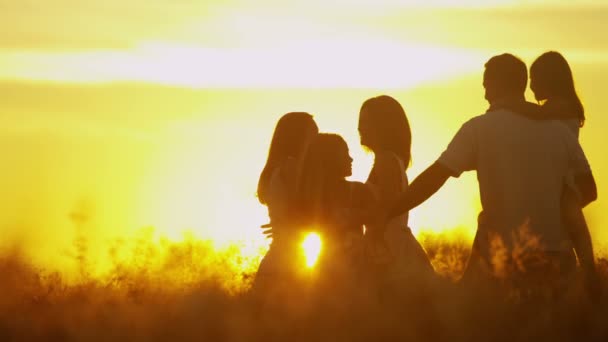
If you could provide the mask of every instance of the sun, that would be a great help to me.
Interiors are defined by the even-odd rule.
[[[306,267],[310,268],[314,267],[319,257],[321,251],[322,245],[321,237],[316,233],[308,233],[305,237],[303,241],[301,246],[305,257]]]

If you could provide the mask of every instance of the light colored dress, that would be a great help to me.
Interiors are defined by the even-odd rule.
[[[573,242],[575,252],[581,266],[587,272],[595,272],[595,262],[592,242],[589,236],[589,229],[581,207],[580,202],[582,196],[575,182],[575,174],[571,173],[566,180],[566,184],[568,189],[565,193],[562,199],[562,203],[563,222]],[[578,119],[563,119],[559,121],[564,123],[577,138],[579,138],[580,122]]]
[[[385,270],[384,280],[387,282],[384,284],[390,287],[403,288],[409,287],[415,291],[417,286],[410,286],[415,284],[420,285],[427,283],[432,275],[434,275],[434,270],[426,253],[414,236],[408,226],[409,213],[405,213],[400,216],[396,217],[389,222],[385,229],[385,242],[389,253],[390,261]],[[397,155],[391,154],[398,160],[399,170],[401,177],[401,194],[405,191],[409,184],[405,171],[405,164]],[[368,179],[367,184],[377,196],[381,196],[373,180]]]

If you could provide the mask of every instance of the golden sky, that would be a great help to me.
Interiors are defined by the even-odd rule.
[[[538,54],[551,49],[561,51],[571,64],[589,119],[580,136],[598,181],[600,199],[586,210],[597,245],[608,239],[600,229],[608,223],[600,213],[608,211],[608,201],[603,200],[603,184],[608,174],[608,158],[603,150],[608,108],[605,95],[608,84],[608,6],[599,1],[473,1],[402,1],[394,0],[280,1],[108,0],[0,1],[0,140],[1,175],[0,224],[1,236],[31,242],[40,255],[60,254],[73,238],[75,227],[68,214],[75,210],[86,210],[91,216],[86,233],[102,241],[147,225],[175,238],[186,228],[219,241],[243,240],[263,241],[256,227],[267,220],[253,193],[275,122],[282,113],[298,109],[313,112],[322,130],[344,134],[356,159],[353,179],[364,180],[371,160],[358,145],[356,125],[359,106],[366,98],[383,93],[393,95],[403,103],[413,127],[413,164],[408,173],[412,179],[437,158],[462,123],[485,110],[481,80],[484,62],[491,56],[507,51],[522,57],[529,65]],[[412,213],[411,225],[415,232],[423,228],[441,229],[459,226],[473,227],[479,209],[476,180],[473,174],[449,182],[437,196]]]

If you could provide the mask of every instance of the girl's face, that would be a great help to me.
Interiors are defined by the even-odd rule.
[[[353,160],[349,153],[348,148],[346,144],[341,144],[337,149],[335,158],[337,177],[344,178],[348,177],[352,175],[352,164]]]
[[[358,129],[360,137],[360,144],[367,147],[371,147],[373,131],[370,124],[370,114],[364,110],[360,112]]]

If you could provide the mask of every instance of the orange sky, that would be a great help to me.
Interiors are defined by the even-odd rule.
[[[459,1],[456,7],[453,1],[337,1],[328,6],[324,1],[239,1],[68,1],[0,1],[0,127],[1,185],[4,195],[0,200],[0,231],[9,239],[20,239],[46,258],[61,259],[75,232],[68,214],[86,202],[92,218],[86,233],[100,242],[150,224],[163,233],[177,238],[186,227],[222,242],[243,238],[258,244],[263,241],[256,227],[265,221],[264,210],[255,200],[254,190],[276,119],[284,112],[301,109],[315,114],[322,130],[344,134],[356,159],[353,179],[364,180],[371,160],[359,147],[356,127],[359,105],[367,98],[384,92],[395,96],[403,103],[413,127],[413,164],[408,174],[413,178],[438,156],[462,123],[486,109],[480,80],[484,62],[493,55],[507,51],[520,55],[529,65],[538,54],[550,49],[560,50],[570,61],[589,117],[580,137],[598,180],[600,200],[587,209],[596,243],[605,245],[608,235],[599,228],[608,223],[600,213],[607,211],[608,201],[603,200],[603,184],[608,174],[608,158],[602,149],[606,127],[608,62],[608,6],[595,1]],[[411,213],[413,230],[474,226],[478,203],[476,177],[472,174],[450,182],[437,196]]]

